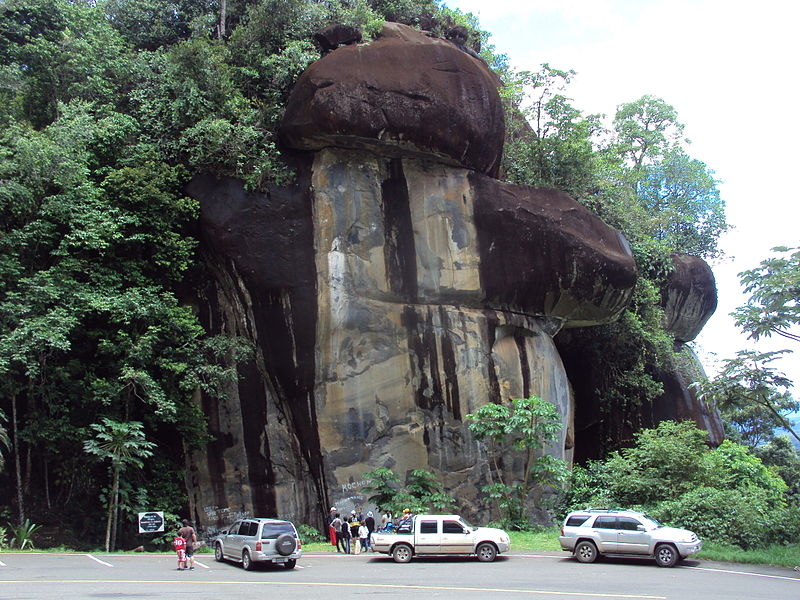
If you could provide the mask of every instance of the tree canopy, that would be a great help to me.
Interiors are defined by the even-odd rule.
[[[738,308],[733,314],[739,327],[755,340],[776,335],[795,342],[800,341],[800,333],[796,330],[800,323],[800,248],[776,247],[772,251],[777,255],[764,259],[758,267],[738,273],[745,293],[751,294],[746,304]]]

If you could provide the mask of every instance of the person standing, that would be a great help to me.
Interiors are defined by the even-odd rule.
[[[357,553],[365,552],[369,552],[369,531],[365,523],[361,523],[358,530],[358,534],[360,543],[360,548]]]
[[[173,542],[173,546],[176,551],[177,555],[177,570],[185,570],[186,566],[186,539],[177,534]]]
[[[368,511],[364,523],[368,529],[367,544],[367,550],[371,550],[371,536],[375,529],[376,524],[374,516],[372,511]]]
[[[350,516],[349,523],[353,547],[353,553],[358,555],[359,551],[359,532],[360,522],[357,515],[355,510],[352,510]]]
[[[343,522],[339,513],[336,513],[333,520],[331,521],[330,528],[334,533],[336,541],[337,552],[343,552],[345,549],[344,539],[341,530]]]
[[[338,542],[337,533],[335,527],[331,524],[338,515],[336,507],[331,507],[328,517],[327,521],[328,525],[328,531],[330,540],[333,546],[336,546],[338,552]]]
[[[342,540],[342,544],[344,548],[346,548],[345,552],[349,554],[350,553],[351,545],[350,541],[351,535],[350,525],[345,519],[341,519],[340,532]]]
[[[193,557],[195,544],[197,543],[197,536],[194,528],[190,526],[190,522],[187,520],[182,520],[183,527],[178,532],[178,536],[184,538],[186,541],[186,556],[190,570],[194,570],[194,559]]]

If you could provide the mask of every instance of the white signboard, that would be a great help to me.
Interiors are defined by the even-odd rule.
[[[164,516],[163,512],[157,512],[144,512],[138,513],[139,529],[139,533],[147,533],[164,532]]]

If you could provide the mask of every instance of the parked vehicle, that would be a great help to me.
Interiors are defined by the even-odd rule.
[[[226,560],[240,562],[245,570],[252,570],[256,564],[278,564],[287,569],[294,569],[297,560],[302,556],[301,542],[294,524],[289,521],[269,518],[254,518],[238,520],[230,527],[222,532],[213,542],[215,559],[219,562]]]
[[[624,510],[610,510],[589,509],[572,512],[565,518],[559,539],[562,549],[573,553],[578,562],[592,563],[600,556],[636,556],[653,557],[659,567],[672,567],[679,561],[701,550],[702,542],[694,533],[688,530],[663,526],[654,519],[640,512]]]
[[[412,520],[409,532],[373,533],[371,537],[371,545],[374,551],[391,555],[395,562],[402,563],[408,562],[415,556],[442,555],[456,555],[477,556],[478,560],[484,562],[494,561],[498,554],[509,551],[510,539],[505,531],[499,529],[471,526],[458,515],[416,515]]]

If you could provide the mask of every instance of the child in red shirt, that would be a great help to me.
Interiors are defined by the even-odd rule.
[[[174,539],[173,546],[176,551],[178,564],[177,570],[183,570],[187,568],[186,543],[185,538],[179,536]]]

